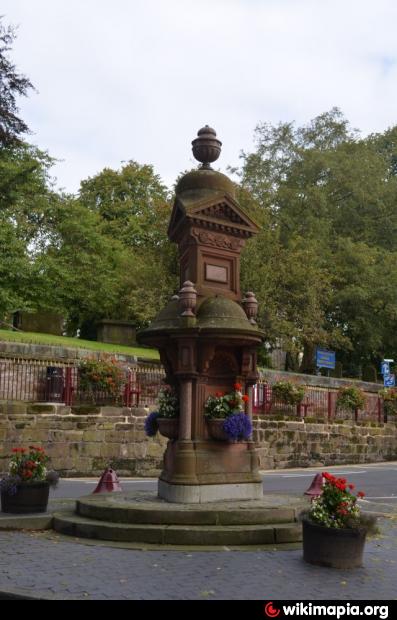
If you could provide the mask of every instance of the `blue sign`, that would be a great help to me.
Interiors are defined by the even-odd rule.
[[[334,351],[331,351],[323,349],[317,348],[316,351],[316,367],[321,368],[335,369],[336,356]]]
[[[385,361],[382,361],[381,364],[381,374],[385,376],[391,375],[390,374],[390,367],[389,362]]]
[[[387,375],[384,375],[384,387],[394,387],[395,385],[395,374],[391,374]]]

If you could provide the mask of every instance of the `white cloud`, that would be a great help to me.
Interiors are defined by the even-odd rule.
[[[151,163],[170,185],[180,171],[193,165],[190,142],[198,128],[207,122],[215,127],[224,145],[220,167],[238,163],[239,150],[251,148],[254,128],[259,121],[306,121],[336,105],[342,109],[353,125],[365,132],[380,131],[396,123],[397,75],[397,4],[390,0],[301,0],[120,0],[3,0],[1,12],[5,15],[5,21],[20,25],[13,57],[19,69],[31,78],[40,93],[21,103],[22,114],[34,132],[35,142],[63,161],[56,168],[59,184],[75,192],[81,180],[107,166],[119,167],[121,160],[135,159],[141,163]]]

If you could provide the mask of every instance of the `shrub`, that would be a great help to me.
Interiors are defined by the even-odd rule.
[[[114,358],[104,359],[87,358],[82,360],[79,365],[79,386],[82,391],[90,392],[94,402],[95,398],[95,393],[102,392],[111,396],[117,400],[121,395],[121,388],[124,381],[125,375],[122,369]]]
[[[272,385],[272,394],[273,398],[285,404],[294,405],[300,404],[303,400],[305,395],[305,387],[302,385],[296,384],[289,381],[278,381]]]
[[[384,407],[384,411],[387,416],[392,415],[397,415],[397,389],[393,388],[385,388],[379,391],[379,396],[383,399]]]
[[[357,409],[361,409],[364,407],[366,400],[364,392],[359,388],[355,386],[349,386],[345,387],[339,388],[336,402],[336,408],[339,409],[351,411],[355,411]]]

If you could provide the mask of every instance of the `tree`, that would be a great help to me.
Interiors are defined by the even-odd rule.
[[[27,255],[25,246],[17,236],[14,227],[0,216],[0,321],[10,312],[20,309],[29,309],[29,304],[26,298],[26,290],[28,290],[31,282],[32,271],[31,264]]]
[[[96,176],[81,182],[79,203],[97,216],[101,233],[111,239],[117,238],[125,249],[126,267],[117,275],[121,290],[119,299],[112,308],[112,318],[135,320],[138,326],[144,326],[153,318],[175,289],[177,284],[177,263],[176,248],[170,245],[167,235],[167,229],[171,211],[168,191],[151,165],[141,165],[131,160],[119,170],[105,169]]]
[[[256,152],[242,155],[243,165],[239,171],[242,187],[251,197],[267,228],[246,250],[243,259],[243,279],[256,290],[264,307],[261,320],[271,342],[280,336],[287,351],[304,350],[302,370],[313,371],[313,353],[316,345],[331,346],[338,351],[338,357],[356,369],[365,361],[377,359],[385,348],[390,334],[397,326],[394,270],[397,257],[397,188],[395,170],[397,154],[396,128],[363,139],[352,129],[337,108],[319,116],[306,126],[298,128],[289,122],[274,127],[265,123],[256,129]]]
[[[27,77],[18,73],[15,66],[9,58],[8,53],[11,49],[16,35],[14,30],[11,26],[5,27],[2,21],[2,17],[0,17],[0,149],[20,143],[20,136],[28,132],[28,125],[18,115],[17,97],[22,96],[27,96],[28,91],[34,87]]]
[[[81,182],[79,197],[81,204],[102,217],[102,228],[104,233],[121,239],[126,246],[135,248],[162,247],[168,243],[166,231],[171,211],[168,191],[150,165],[141,165],[134,161],[130,161],[119,170],[114,170],[106,168],[95,176]]]

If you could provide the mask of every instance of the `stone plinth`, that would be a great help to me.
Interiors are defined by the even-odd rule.
[[[302,509],[307,506],[307,501],[293,496],[269,495],[261,500],[245,501],[220,501],[200,504],[180,503],[170,503],[156,497],[154,493],[137,491],[129,493],[113,493],[87,496],[76,501],[76,512],[55,515],[54,528],[60,533],[89,538],[146,544],[165,545],[211,546],[228,545],[260,545],[296,542],[301,541],[301,525],[298,521],[298,516]]]

